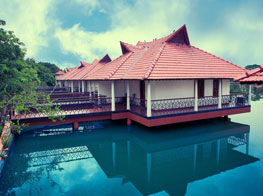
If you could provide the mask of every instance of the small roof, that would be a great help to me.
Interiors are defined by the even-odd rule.
[[[64,75],[65,73],[66,72],[58,71],[54,74],[57,76],[58,75]]]
[[[240,75],[237,77],[235,79],[236,82],[239,82],[244,84],[245,83],[263,83],[263,66],[261,66],[259,67],[249,71],[248,69],[244,74]]]
[[[109,63],[105,66],[89,76],[89,79],[100,80],[104,80],[133,79],[138,79],[142,80],[149,79],[176,79],[221,78],[226,78],[228,79],[233,78],[244,73],[245,69],[240,67],[225,60],[202,50],[196,47],[190,45],[189,37],[188,36],[186,27],[184,24],[181,28],[169,35],[160,39],[155,39],[151,42],[138,42],[136,46],[122,42],[120,42],[121,49],[123,54],[119,57]]]
[[[66,68],[66,71],[69,72],[75,69],[76,68]]]
[[[58,78],[57,80],[86,80],[90,77],[88,76],[101,68],[106,64],[111,61],[111,59],[107,53],[104,57],[99,60],[97,59],[94,60],[91,64],[81,61],[79,66],[78,66],[73,70]]]

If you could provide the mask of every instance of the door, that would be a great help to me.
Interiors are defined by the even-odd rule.
[[[204,80],[198,80],[198,98],[203,98],[204,96],[204,89],[205,91],[204,87],[205,89],[204,84]]]
[[[145,82],[146,81],[142,80],[140,82],[140,98],[141,100],[145,100]]]
[[[219,93],[218,88],[219,90],[219,80],[218,79],[214,79],[213,82],[213,97],[218,97]]]

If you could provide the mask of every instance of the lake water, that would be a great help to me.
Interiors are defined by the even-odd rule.
[[[89,195],[112,195],[116,196],[143,195],[189,195],[204,196],[219,195],[244,196],[263,195],[263,101],[252,103],[252,113],[231,116],[231,122],[219,120],[213,120],[154,128],[149,129],[134,123],[130,128],[123,122],[114,122],[106,121],[98,123],[85,123],[79,126],[84,129],[83,132],[71,132],[71,126],[46,127],[27,132],[16,138],[10,155],[4,171],[0,180],[0,195]]]

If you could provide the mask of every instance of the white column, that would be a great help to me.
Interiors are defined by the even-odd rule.
[[[221,109],[222,107],[222,79],[219,79],[218,95],[218,108]]]
[[[111,105],[112,111],[115,111],[115,90],[114,81],[111,81]]]
[[[74,86],[73,81],[69,82],[71,83],[71,91],[73,94],[74,90]]]
[[[130,110],[130,85],[128,80],[127,83],[127,110]]]
[[[85,92],[84,81],[82,81],[82,93],[84,93]]]
[[[196,80],[194,80],[194,111],[198,111],[198,81]]]
[[[99,86],[100,88],[98,81],[96,85],[97,85],[97,91],[99,97],[100,94],[100,90]]]
[[[91,81],[88,81],[88,90],[90,97],[91,95]]]
[[[151,83],[149,79],[147,82],[147,117],[151,117],[152,113],[151,112]]]
[[[249,105],[251,105],[251,100],[252,92],[252,88],[250,84],[249,86],[249,90],[248,101]]]
[[[78,81],[78,91],[80,94],[81,90],[81,81]]]

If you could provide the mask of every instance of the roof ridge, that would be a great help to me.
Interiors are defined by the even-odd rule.
[[[152,63],[149,67],[147,71],[143,77],[143,79],[147,79],[150,75],[155,66],[161,55],[165,46],[166,46],[166,42],[164,42],[162,46],[159,50],[159,51],[156,55]]]
[[[235,64],[231,62],[221,58],[209,52],[207,52],[197,47],[191,45],[191,47],[195,48],[196,49],[206,53],[213,56],[214,57],[223,61],[231,64],[235,66],[236,67],[243,69],[245,72],[246,69]]]
[[[128,53],[125,59],[123,59],[123,61],[109,74],[106,78],[106,79],[110,79],[118,70],[125,61],[130,57],[133,52],[129,52],[129,55]]]
[[[148,49],[148,47],[145,47],[140,53],[140,54],[129,67],[126,72],[125,72],[121,78],[123,79],[123,78],[127,76],[127,75],[134,66],[141,58],[143,55]]]

